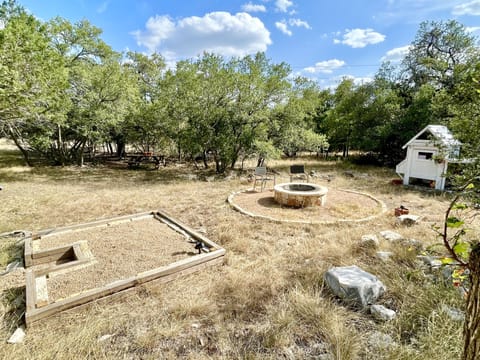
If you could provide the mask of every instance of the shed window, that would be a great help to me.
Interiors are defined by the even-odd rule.
[[[418,159],[421,160],[428,160],[432,159],[433,153],[431,152],[419,152],[418,155]]]

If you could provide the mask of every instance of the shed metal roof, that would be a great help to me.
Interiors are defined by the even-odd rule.
[[[442,146],[443,145],[449,147],[462,144],[454,138],[452,134],[446,126],[440,125],[428,125],[418,133],[401,148],[404,149],[416,140],[423,134],[427,131],[431,134],[433,138],[432,140],[440,142]]]

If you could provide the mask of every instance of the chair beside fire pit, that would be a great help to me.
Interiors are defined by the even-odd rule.
[[[275,173],[271,172],[269,172],[265,166],[260,166],[262,167],[257,167],[255,168],[254,177],[255,175],[253,190],[255,190],[256,185],[257,181],[260,181],[261,187],[261,191],[263,191],[266,185],[267,180],[268,181],[273,181],[273,183],[274,187],[276,182]]]
[[[290,166],[290,173],[289,171],[290,178],[290,182],[293,182],[293,180],[303,180],[306,182],[310,181],[309,180],[309,176],[306,172],[305,170],[305,166],[302,164],[296,164]]]

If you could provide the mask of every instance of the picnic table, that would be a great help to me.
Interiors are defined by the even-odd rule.
[[[166,165],[165,159],[163,155],[155,155],[152,153],[142,153],[140,154],[132,154],[126,155],[126,157],[127,163],[129,168],[136,168],[140,167],[141,164],[146,163],[152,163],[155,165],[155,169],[159,169],[160,164],[163,164],[163,166],[167,166]]]

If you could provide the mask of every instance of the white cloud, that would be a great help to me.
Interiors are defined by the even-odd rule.
[[[279,22],[275,22],[275,24],[276,28],[280,30],[283,33],[289,36],[290,36],[292,35],[292,31],[288,29],[288,26],[285,20],[283,20]]]
[[[311,29],[311,26],[306,21],[296,18],[293,18],[289,19],[289,24],[290,26],[303,27],[307,29]]]
[[[351,46],[353,48],[362,48],[368,45],[373,44],[379,43],[384,41],[386,36],[377,32],[373,31],[373,29],[353,29],[351,30],[347,29],[343,36],[343,40],[334,39],[334,43],[336,44],[340,43]]]
[[[480,27],[466,27],[466,31],[472,33],[480,32]]]
[[[393,63],[396,63],[401,61],[407,54],[411,48],[411,44],[406,46],[400,47],[392,49],[388,51],[387,51],[386,55],[381,58],[382,61],[389,61]]]
[[[97,13],[101,14],[103,13],[107,10],[109,3],[108,1],[103,1],[105,2],[102,2],[99,6],[96,11],[97,11]]]
[[[474,0],[467,3],[461,4],[460,4],[454,7],[452,13],[454,15],[472,15],[476,16],[480,15],[480,0]]]
[[[305,72],[313,74],[316,73],[322,73],[329,74],[338,69],[342,67],[346,64],[345,61],[336,59],[333,59],[329,60],[318,62],[312,67],[308,67],[304,69]]]
[[[281,12],[288,12],[288,8],[292,6],[293,6],[293,2],[289,0],[276,0],[275,5],[277,10]]]
[[[241,6],[243,11],[252,13],[253,12],[266,12],[266,8],[264,5],[258,4],[254,4],[250,2]]]
[[[344,76],[353,80],[354,84],[359,85],[361,85],[373,82],[375,78],[366,76],[367,77],[357,77],[349,75]]]
[[[284,19],[280,21],[275,22],[275,24],[276,28],[280,30],[283,33],[289,36],[292,36],[293,32],[289,29],[289,26],[296,27],[303,27],[307,29],[311,29],[310,25],[307,22],[300,19],[293,18],[289,18],[288,22]]]
[[[200,17],[195,16],[184,18],[174,21],[169,16],[163,15],[149,18],[143,31],[139,30],[130,33],[135,37],[138,45],[146,47],[150,53],[156,51],[163,53],[167,60],[196,56],[205,51],[227,56],[243,56],[261,51],[265,51],[271,43],[270,34],[261,20],[244,12],[233,15],[227,12],[212,12]]]

